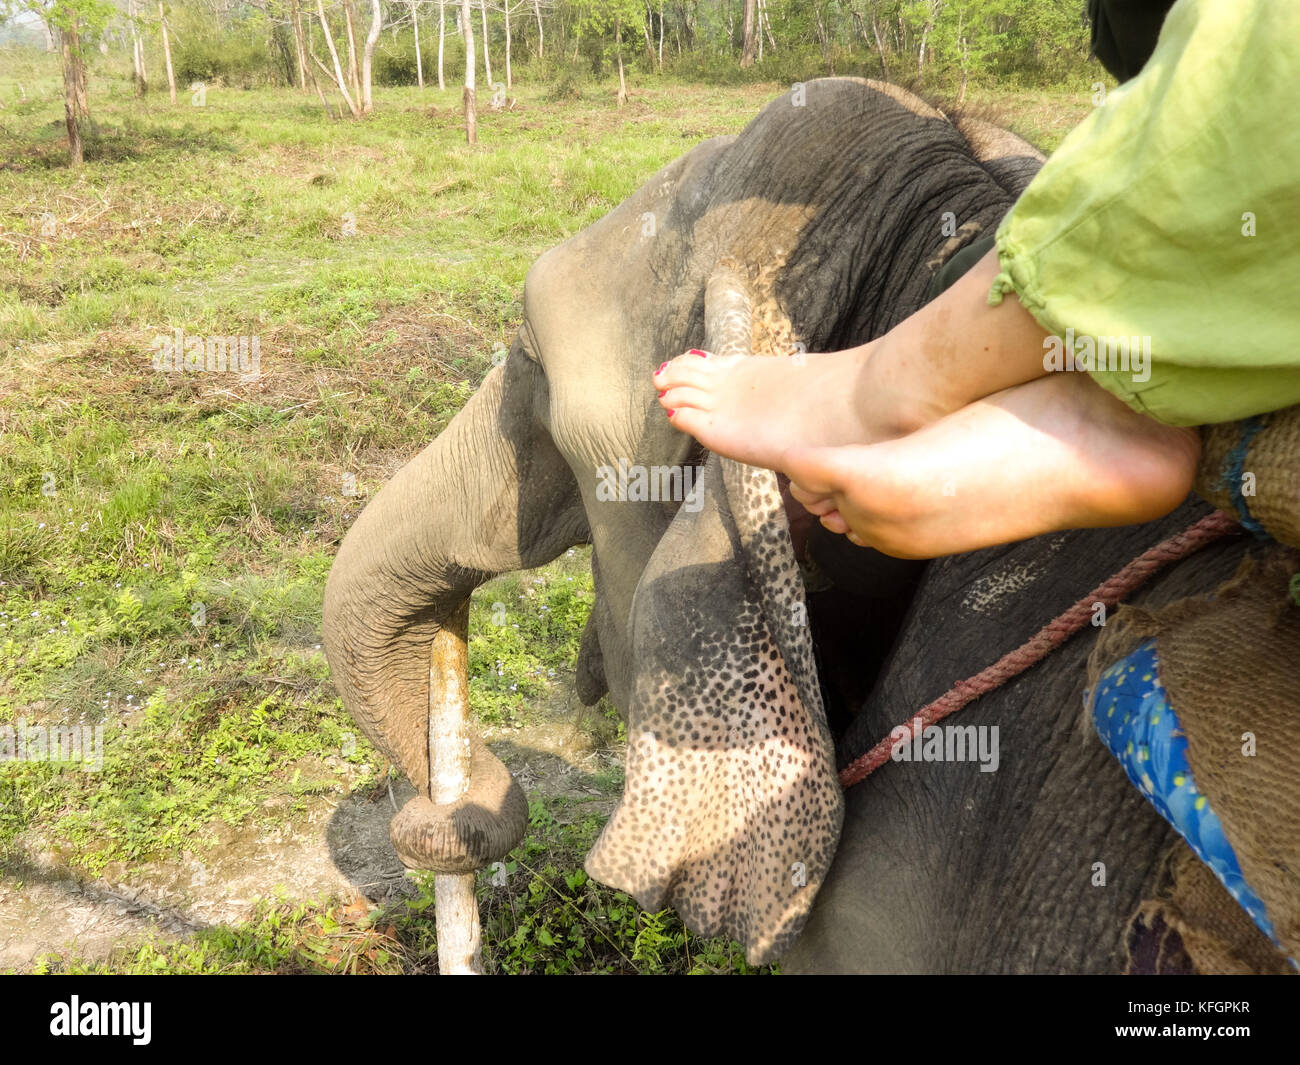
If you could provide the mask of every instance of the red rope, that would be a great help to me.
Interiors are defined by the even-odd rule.
[[[1116,606],[1140,587],[1159,570],[1170,563],[1184,559],[1204,547],[1241,530],[1237,522],[1217,510],[1179,533],[1149,549],[1041,629],[1026,642],[974,676],[958,682],[946,693],[925,707],[839,773],[842,788],[848,789],[888,761],[896,744],[909,742],[915,734],[945,718],[1034,665],[1090,622],[1096,602],[1105,603],[1108,609]]]

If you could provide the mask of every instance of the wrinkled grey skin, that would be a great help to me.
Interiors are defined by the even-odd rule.
[[[800,940],[782,961],[785,972],[1119,972],[1125,963],[1124,926],[1155,878],[1158,861],[1176,837],[1083,722],[1086,663],[1097,633],[1090,627],[1054,652],[1045,662],[959,712],[953,723],[999,727],[1001,764],[996,772],[980,773],[975,763],[888,763],[848,793],[845,823],[835,861]],[[861,753],[960,678],[970,677],[1019,644],[1142,551],[1187,526],[1211,508],[1192,501],[1158,523],[1130,528],[1071,532],[929,563],[878,687],[839,744],[844,760]],[[1246,548],[1234,538],[1215,545],[1171,568],[1130,601],[1154,605],[1208,592],[1232,575]],[[1104,863],[1105,886],[1093,886],[1098,862]]]
[[[657,174],[609,216],[539,259],[527,276],[522,325],[506,359],[441,435],[378,494],[346,537],[326,588],[325,643],[336,685],[357,722],[423,792],[427,787],[428,646],[443,622],[475,587],[498,573],[540,566],[576,543],[592,542],[596,600],[578,664],[579,694],[590,704],[606,691],[625,712],[649,659],[690,667],[689,643],[672,644],[676,604],[698,604],[725,625],[718,588],[745,587],[723,528],[665,539],[678,503],[598,502],[596,469],[622,460],[649,466],[701,463],[699,446],[669,427],[655,401],[648,374],[661,362],[703,341],[704,287],[721,258],[772,269],[770,295],[808,350],[837,350],[879,335],[921,306],[937,265],[978,232],[990,233],[1041,161],[1026,146],[981,123],[955,124],[903,94],[849,78],[808,83],[804,107],[781,96],[740,135],[707,141]],[[1109,971],[1121,964],[1121,927],[1147,884],[1170,831],[1128,785],[1118,765],[1078,725],[1088,636],[1081,636],[1036,670],[963,712],[962,724],[999,724],[1002,766],[987,775],[973,765],[891,764],[849,793],[840,845],[806,927],[785,958],[789,971]],[[809,594],[821,689],[833,724],[856,716],[838,745],[846,757],[860,752],[955,681],[984,667],[1189,515],[1150,528],[1070,534],[920,566],[842,547],[814,529],[810,540],[840,591]],[[1230,571],[1242,549],[1234,544],[1182,565],[1155,594],[1206,590]],[[946,211],[968,227],[956,242],[941,229]],[[1092,887],[1094,862],[1106,862],[1107,887]]]

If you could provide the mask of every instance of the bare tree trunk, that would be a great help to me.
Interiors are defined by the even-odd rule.
[[[511,45],[510,0],[503,0],[503,6],[505,21],[506,87],[508,91],[512,86]]]
[[[382,29],[383,18],[380,0],[371,0],[371,25],[365,41],[362,63],[362,79],[361,106],[363,114],[370,114],[373,109],[372,78],[374,50]]]
[[[543,58],[544,54],[544,35],[542,18],[539,0],[533,0],[534,11],[538,29],[538,56],[539,60]]]
[[[445,90],[444,71],[445,22],[445,0],[439,0],[439,35],[438,58],[438,86],[440,91]]]
[[[308,68],[306,58],[306,51],[304,39],[302,14],[300,0],[291,0],[291,25],[294,37],[296,57],[298,67],[299,87],[306,93]]]
[[[313,70],[308,68],[307,73],[316,92],[328,116],[333,120],[337,120],[342,114],[336,114],[334,110],[330,105],[323,92]],[[314,51],[309,44],[307,46],[310,57],[324,70],[324,66],[315,55]]]
[[[958,106],[963,105],[967,90],[969,66],[969,47],[967,38],[963,35],[960,39],[962,50],[962,73],[961,80],[957,102]]]
[[[486,84],[490,89],[492,84],[492,76],[490,63],[489,46],[489,38],[486,5],[486,0],[480,0],[480,6],[482,18],[483,34],[483,52],[484,56]]]
[[[465,42],[465,80],[463,94],[463,101],[466,127],[467,143],[472,145],[477,143],[475,47],[474,47],[471,0],[461,0],[461,19]]]
[[[56,39],[54,30],[48,21],[42,19],[41,24],[44,31],[46,42],[46,52],[51,53],[60,49]]]
[[[927,20],[923,27],[918,55],[918,66],[917,70],[918,78],[922,75],[928,38],[934,27],[935,20],[942,3],[935,0],[930,0],[929,9],[927,15]]]
[[[871,24],[876,47],[879,54],[882,72],[882,77],[887,83],[890,79],[887,61],[887,51],[885,42],[882,36],[878,22],[873,13]]]
[[[743,37],[742,52],[740,67],[745,68],[752,66],[755,61],[755,40],[756,0],[744,0],[742,32]]]
[[[78,33],[79,21],[74,15],[69,28],[60,31],[65,104],[65,118],[68,135],[70,164],[75,167],[83,165],[84,159],[81,132],[81,120],[86,117],[84,111],[85,103],[83,58]]]
[[[147,79],[144,60],[143,43],[137,22],[137,8],[135,0],[128,0],[127,9],[128,19],[132,41],[133,76],[136,94],[143,96],[147,93]]]
[[[160,25],[164,57],[169,89],[171,106],[177,106],[177,96],[176,87],[163,2],[159,0]]]
[[[349,92],[338,54],[323,7],[323,0],[316,0],[317,11],[322,28],[324,37],[333,62],[334,72],[334,79],[354,118],[360,117],[360,111]]]
[[[660,0],[659,11],[659,29],[658,52],[658,69],[662,72],[663,58],[664,28],[664,10],[662,0]]]
[[[415,0],[409,0],[409,5],[414,31],[415,51],[418,87],[422,90],[424,89],[418,19],[418,12],[416,7]]]
[[[616,15],[615,22],[616,46],[619,77],[619,88],[617,102],[619,107],[624,106],[627,100],[627,94],[621,45],[621,28],[620,19]]]
[[[358,62],[355,30],[356,18],[352,0],[343,0],[343,4],[348,50],[348,76],[353,95],[359,100],[361,96],[361,91]]]

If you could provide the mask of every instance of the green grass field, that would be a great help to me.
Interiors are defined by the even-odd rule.
[[[609,86],[584,87],[580,96],[521,83],[514,110],[481,112],[479,147],[464,145],[456,90],[379,89],[375,114],[361,122],[330,120],[316,99],[288,90],[208,89],[202,106],[131,96],[128,82],[91,73],[91,109],[97,124],[84,169],[68,168],[56,69],[0,71],[0,723],[103,723],[103,771],[43,761],[0,765],[0,903],[21,898],[33,880],[108,884],[203,857],[243,831],[260,838],[351,798],[387,802],[388,765],[355,731],[333,690],[319,644],[321,591],[337,545],[368,497],[440,430],[471,394],[519,321],[523,274],[540,253],[602,216],[655,170],[706,137],[738,131],[783,85],[714,88],[644,78],[621,111]],[[628,898],[587,882],[580,863],[621,788],[621,725],[608,705],[579,714],[568,683],[592,588],[581,550],[536,573],[505,578],[479,591],[471,620],[472,703],[491,741],[505,741],[532,801],[531,832],[501,877],[479,876],[488,968],[504,972],[746,972],[733,945],[688,937],[672,914],[642,914]],[[402,901],[376,910],[345,897],[266,897],[241,920],[129,943],[95,957],[57,948],[34,967],[54,971],[430,971],[435,965],[430,884],[416,879]],[[155,338],[183,334],[258,337],[261,375],[156,372]],[[1050,150],[1090,107],[1083,84],[1077,94],[978,95],[972,103]],[[555,784],[572,770],[583,787]]]

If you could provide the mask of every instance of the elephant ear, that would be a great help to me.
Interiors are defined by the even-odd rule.
[[[626,781],[622,800],[587,858],[586,869],[595,879],[631,894],[646,910],[674,907],[691,930],[704,935],[727,934],[744,945],[749,962],[762,965],[782,953],[798,935],[833,858],[843,817],[843,796],[835,773],[834,747],[820,696],[804,591],[775,474],[712,455],[651,559],[633,598],[631,634],[639,665],[628,714]],[[743,287],[725,270],[711,280],[706,301],[706,335],[712,351],[734,350],[749,321]]]

